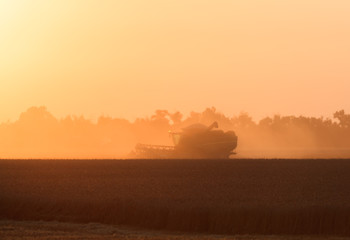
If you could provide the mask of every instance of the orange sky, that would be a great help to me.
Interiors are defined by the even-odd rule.
[[[51,1],[43,0],[0,0],[0,121],[14,120],[29,107],[45,105],[55,116],[62,117],[68,114],[84,115],[93,120],[101,114],[131,119],[151,115],[155,109],[179,110],[185,114],[192,110],[200,111],[212,105],[229,116],[246,110],[256,119],[277,113],[313,116],[331,116],[334,111],[342,109],[350,113],[350,103],[348,95],[350,88],[350,1],[346,0],[272,0],[216,1],[194,0],[155,1],[133,0],[120,1],[64,0]]]

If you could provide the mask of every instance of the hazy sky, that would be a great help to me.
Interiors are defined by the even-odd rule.
[[[330,116],[335,110],[343,109],[350,113],[350,0],[344,0],[239,0],[225,1],[181,0],[127,0],[123,1],[83,0],[0,0],[0,121],[15,120],[21,112],[32,106],[45,105],[57,118],[69,114],[84,115],[89,118],[95,118],[101,114],[132,119],[151,115],[155,109],[177,110],[187,113],[192,110],[200,111],[207,107],[213,106],[227,115],[237,114],[241,111],[247,111],[256,119],[277,113],[313,116]]]

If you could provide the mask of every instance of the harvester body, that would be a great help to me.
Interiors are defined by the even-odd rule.
[[[137,157],[144,158],[221,158],[229,158],[230,155],[235,154],[233,151],[237,146],[237,135],[232,131],[214,130],[214,128],[218,128],[217,122],[215,122],[208,127],[201,124],[194,124],[182,130],[182,132],[169,132],[172,138],[175,146],[150,145],[142,144],[138,144],[135,149]]]

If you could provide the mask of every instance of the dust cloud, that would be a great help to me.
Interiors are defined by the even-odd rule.
[[[238,137],[237,158],[350,158],[350,114],[346,114],[343,110],[334,113],[333,119],[329,119],[300,116],[277,116],[267,117],[256,122],[246,113],[241,113],[237,116],[229,117],[219,112],[214,108],[208,108],[201,112],[193,112],[185,118],[180,112],[171,113],[166,110],[158,110],[150,117],[137,119],[133,122],[123,119],[101,116],[95,123],[81,116],[68,116],[58,120],[44,107],[32,107],[22,113],[17,121],[0,123],[0,158],[15,158],[68,159],[127,158],[129,154],[137,143],[164,145],[173,145],[168,131],[179,131],[186,126],[196,123],[208,125],[217,120],[220,129],[235,131]]]

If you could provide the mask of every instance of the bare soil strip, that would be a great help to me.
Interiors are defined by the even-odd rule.
[[[0,238],[5,240],[7,239],[18,240],[22,239],[35,240],[58,239],[75,240],[86,240],[90,239],[103,240],[107,240],[111,239],[118,240],[134,239],[145,240],[344,240],[349,238],[341,237],[333,237],[329,236],[325,237],[315,236],[275,236],[271,235],[265,236],[239,235],[233,236],[225,235],[203,234],[194,234],[173,232],[142,230],[123,226],[108,225],[97,223],[82,224],[72,223],[36,221],[18,221],[0,220]]]

